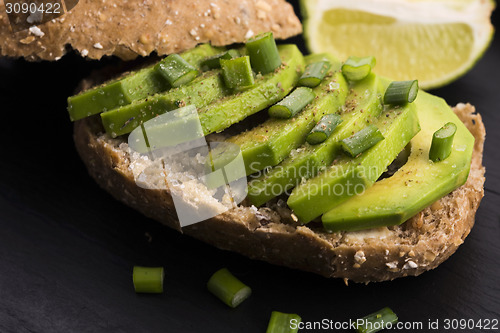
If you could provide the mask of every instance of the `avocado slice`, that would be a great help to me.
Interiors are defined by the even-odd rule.
[[[215,119],[225,115],[224,126],[235,123],[260,110],[280,99],[289,92],[297,81],[301,67],[304,61],[302,54],[294,45],[284,45],[280,53],[283,59],[288,64],[278,70],[280,71],[258,78],[255,86],[244,92],[235,94],[225,85],[221,75],[221,70],[205,72],[190,83],[180,87],[166,91],[101,114],[103,125],[107,133],[114,137],[129,133],[142,123],[164,113],[186,105],[195,105],[198,109],[200,121],[203,126],[203,120],[212,124],[212,129],[203,128],[206,136],[214,128],[223,128],[220,123],[215,123]],[[169,125],[165,124],[167,131]],[[270,100],[265,100],[266,96]]]
[[[275,166],[288,156],[291,150],[295,149],[304,143],[307,135],[318,121],[326,114],[336,113],[345,102],[349,85],[339,71],[341,64],[330,56],[324,55],[332,65],[330,70],[319,86],[313,89],[316,98],[292,119],[281,119],[271,118],[252,129],[225,140],[240,146],[246,169],[247,175],[257,172],[271,166]],[[305,57],[306,63],[316,62],[317,55]],[[212,151],[214,155],[214,162],[218,160],[216,152]]]
[[[340,150],[340,141],[363,128],[370,119],[378,117],[382,110],[381,98],[386,85],[382,85],[376,75],[371,74],[364,79],[352,85],[346,103],[340,110],[340,114],[343,121],[326,141],[318,145],[311,145],[306,143],[296,150],[292,150],[291,154],[280,164],[268,172],[250,180],[248,187],[248,195],[250,202],[254,205],[259,206],[279,195],[288,191],[299,184],[304,179],[308,179],[314,176],[327,165],[331,164]]]
[[[387,109],[374,123],[383,135],[384,139],[354,158],[343,155],[339,156],[327,169],[316,177],[300,185],[293,190],[287,203],[302,223],[307,223],[353,196],[362,194],[367,188],[371,187],[408,143],[420,130],[415,104],[407,104],[402,107],[395,107]]]
[[[159,115],[186,105],[194,105],[198,107],[203,107],[231,93],[231,90],[224,84],[220,70],[214,70],[209,72],[205,72],[190,83],[144,99],[132,102],[132,103],[107,112],[101,113],[101,117],[104,128],[109,135],[115,137],[129,133],[141,124]]]
[[[157,73],[153,65],[137,71],[123,78],[114,80],[107,82],[100,86],[68,98],[68,112],[71,120],[73,121],[88,117],[95,114],[108,111],[120,106],[129,104],[133,101],[142,99],[159,92],[164,91],[170,88],[166,80]],[[208,44],[204,44],[180,54],[182,58],[198,69],[202,61],[208,57],[222,52],[225,48],[213,47]]]
[[[401,224],[429,205],[465,183],[469,173],[474,143],[474,138],[465,126],[453,112],[443,99],[420,91],[415,103],[422,129],[411,141],[411,152],[407,162],[395,173],[391,177],[383,179],[377,182],[362,195],[353,200],[349,200],[331,210],[323,215],[322,219],[325,229],[330,231],[351,230],[356,230]],[[432,140],[433,133],[448,122],[453,122],[457,127],[452,152],[446,160],[435,163],[429,160],[428,154]]]
[[[282,62],[281,66],[273,72],[265,75],[258,75],[255,80],[255,85],[243,92],[227,96],[224,98],[198,110],[201,125],[204,131],[205,135],[215,132],[219,132],[257,112],[262,110],[282,99],[293,89],[297,82],[304,67],[304,58],[296,45],[287,44],[278,47]]]

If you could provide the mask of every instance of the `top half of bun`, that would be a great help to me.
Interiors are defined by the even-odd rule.
[[[284,0],[145,0],[82,0],[69,12],[53,20],[33,26],[29,29],[17,32],[13,32],[6,14],[4,0],[0,0],[0,56],[23,57],[30,61],[43,60],[57,60],[72,48],[76,50],[83,56],[93,59],[99,59],[104,56],[114,55],[126,60],[148,55],[155,51],[160,55],[175,53],[191,48],[200,43],[211,43],[218,46],[241,42],[260,32],[273,31],[276,38],[284,39],[300,33],[302,26],[291,5]]]

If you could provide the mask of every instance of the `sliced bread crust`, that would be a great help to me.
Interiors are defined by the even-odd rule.
[[[482,165],[482,158],[485,130],[480,116],[470,104],[458,104],[453,110],[476,138],[472,159],[471,169],[467,182],[462,186],[399,226],[359,232],[339,232],[330,234],[324,231],[321,225],[310,224],[301,226],[289,219],[290,211],[279,202],[271,207],[260,208],[240,206],[208,220],[183,228],[182,232],[219,248],[237,252],[249,257],[280,265],[312,272],[328,277],[337,277],[358,282],[384,281],[406,276],[415,276],[436,267],[454,253],[469,233],[474,223],[476,211],[484,194],[485,169]],[[175,229],[180,230],[172,199],[167,190],[150,190],[137,187],[130,165],[130,156],[122,147],[124,141],[112,138],[103,133],[98,117],[85,119],[75,123],[74,136],[76,147],[90,174],[100,186],[119,200],[147,216]]]
[[[76,50],[83,56],[92,59],[99,59],[104,56],[115,55],[125,60],[148,55],[154,51],[159,55],[177,53],[189,49],[201,43],[209,43],[218,46],[244,42],[248,38],[261,32],[272,31],[276,38],[284,39],[299,34],[303,29],[291,5],[284,0],[250,0],[234,1],[212,0],[185,0],[181,1],[169,0],[110,0],[106,1],[82,0],[69,12],[51,21],[35,26],[31,29],[13,33],[5,9],[4,0],[0,0],[0,56],[23,57],[30,61],[39,60],[57,60],[67,52],[67,45]]]

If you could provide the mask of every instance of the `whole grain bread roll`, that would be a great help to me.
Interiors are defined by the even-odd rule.
[[[153,52],[162,55],[180,52],[191,48],[200,43],[210,43],[217,46],[242,42],[260,32],[273,31],[275,37],[283,39],[299,34],[302,29],[300,22],[295,14],[291,5],[284,0],[243,0],[239,1],[219,0],[79,0],[78,4],[67,13],[50,21],[38,25],[34,23],[29,29],[13,33],[6,14],[4,0],[0,0],[0,56],[23,57],[29,60],[58,60],[70,49],[75,49],[83,56],[92,59],[99,59],[104,56],[114,55],[126,60],[148,55]]]
[[[312,223],[302,226],[293,221],[290,210],[279,200],[269,207],[259,208],[241,205],[209,220],[183,228],[184,233],[220,248],[240,253],[251,258],[316,273],[328,277],[335,277],[360,282],[384,281],[406,276],[415,276],[436,267],[454,253],[469,233],[474,223],[476,211],[484,194],[484,169],[482,159],[485,130],[480,116],[470,104],[459,104],[453,109],[475,138],[471,169],[465,184],[425,209],[402,225],[365,231],[328,233],[319,225]],[[90,174],[99,185],[125,204],[134,208],[149,217],[177,230],[181,230],[169,190],[149,190],[136,186],[126,143],[123,139],[112,139],[103,132],[99,117],[85,119],[75,123],[74,136],[76,147]],[[185,193],[191,197],[200,196],[199,192]]]

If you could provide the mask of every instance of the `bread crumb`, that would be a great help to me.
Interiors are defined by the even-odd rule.
[[[83,57],[87,56],[89,52],[87,49],[84,49],[80,52]]]
[[[287,22],[291,25],[294,24],[296,24],[296,20],[295,17],[291,16],[288,16]]]
[[[396,269],[398,265],[398,261],[392,261],[394,262],[390,262],[386,263],[386,266],[391,269]]]
[[[404,264],[403,269],[410,269],[410,268],[414,269],[418,267],[418,266],[415,262],[411,260]]]
[[[413,217],[411,221],[412,221],[412,226],[416,229],[420,229],[423,225],[424,221],[423,216],[423,212],[419,212],[416,216]]]
[[[251,38],[254,34],[254,33],[250,28],[245,35],[245,39],[247,39]]]
[[[431,210],[433,211],[437,211],[441,210],[443,206],[442,207],[441,200],[439,200],[435,202],[431,205]]]
[[[36,26],[33,26],[29,28],[29,32],[38,37],[43,37],[45,34],[41,29]]]
[[[267,16],[266,12],[262,11],[263,10],[258,10],[257,13],[257,18],[260,19],[265,20]]]
[[[354,260],[359,264],[364,264],[362,263],[366,262],[366,258],[365,255],[363,251],[360,250],[356,252],[354,256]]]
[[[424,255],[424,259],[429,262],[431,262],[435,260],[436,256],[433,252],[429,251],[426,251]]]
[[[103,47],[101,43],[95,43],[93,46],[94,48],[99,49],[103,49]]]
[[[149,34],[142,34],[139,39],[139,42],[145,45],[150,44],[151,42],[151,38]]]
[[[35,37],[30,35],[31,36],[29,36],[25,38],[20,40],[20,43],[25,44],[25,45],[28,44],[32,43],[35,39]]]
[[[257,8],[264,11],[269,12],[272,10],[271,4],[270,6],[266,1],[261,0],[256,3],[256,8]]]

